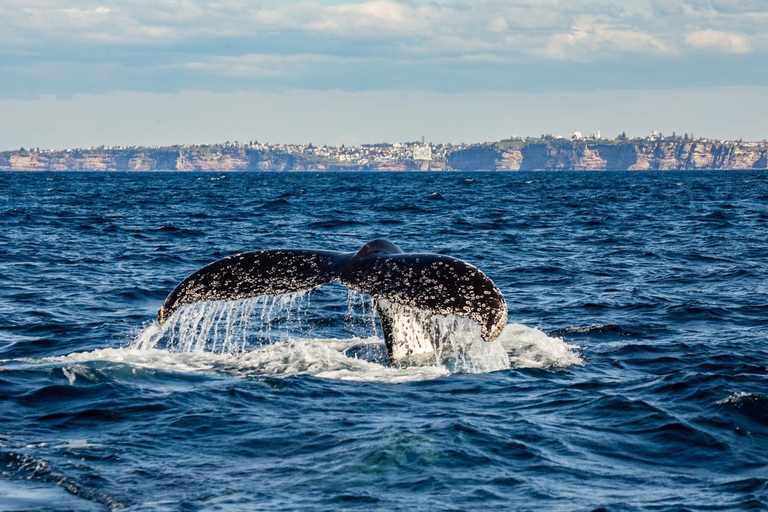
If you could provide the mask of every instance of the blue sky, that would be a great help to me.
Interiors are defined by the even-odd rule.
[[[289,142],[346,143],[407,140],[462,141],[494,140],[514,134],[589,132],[643,134],[652,130],[688,132],[720,138],[768,138],[768,86],[768,0],[519,0],[351,1],[133,0],[129,1],[5,0],[0,5],[0,149],[24,146],[57,147],[126,144],[160,144],[252,139]]]

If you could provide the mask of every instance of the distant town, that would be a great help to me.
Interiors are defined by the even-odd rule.
[[[239,150],[299,156],[308,161],[326,162],[335,162],[344,166],[361,166],[399,162],[408,160],[427,161],[444,159],[451,153],[470,145],[446,143],[434,144],[423,142],[404,142],[367,144],[347,146],[315,145],[311,143],[304,144],[263,143],[256,141],[242,143],[235,140],[216,144],[183,144],[168,146],[96,146],[87,148],[61,149],[20,148],[19,152],[46,154],[69,153],[101,151],[131,151],[154,150],[162,151],[175,150],[194,152],[226,151]]]
[[[228,141],[218,144],[186,144],[167,146],[105,146],[71,149],[22,148],[12,151],[0,152],[0,171],[52,171],[75,170],[106,171],[142,171],[163,170],[186,171],[245,171],[402,170],[440,171],[447,170],[656,170],[743,169],[766,168],[767,141],[730,141],[696,137],[689,133],[665,135],[655,131],[643,137],[628,137],[623,133],[611,138],[604,138],[599,131],[588,136],[576,131],[567,136],[546,134],[537,137],[513,135],[500,141],[480,143],[431,143],[423,139],[419,141],[335,146],[326,145]]]

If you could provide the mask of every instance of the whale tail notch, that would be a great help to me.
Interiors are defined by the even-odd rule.
[[[263,295],[276,295],[314,288],[338,280],[346,286],[358,292],[368,294],[377,300],[386,299],[394,303],[431,311],[437,314],[452,314],[472,319],[482,326],[482,336],[485,341],[492,341],[499,335],[507,320],[507,307],[503,295],[490,278],[477,268],[459,259],[435,254],[404,253],[394,244],[385,240],[373,240],[355,253],[299,249],[275,249],[238,254],[214,262],[193,273],[178,285],[165,300],[158,313],[158,321],[162,324],[182,305],[199,301],[235,300]],[[387,332],[388,319],[380,318],[388,345],[390,337]]]

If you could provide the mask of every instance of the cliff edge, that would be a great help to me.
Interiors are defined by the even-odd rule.
[[[719,170],[768,169],[768,142],[721,142],[709,140],[679,140],[579,141],[557,140],[528,142],[504,141],[471,146],[448,155],[447,164],[452,169],[527,170]]]
[[[378,160],[363,158],[354,161],[348,157],[350,148],[331,148],[322,155],[283,149],[254,149],[250,147],[229,145],[77,149],[73,150],[20,150],[0,152],[0,171],[296,171],[353,170],[393,171],[416,170],[705,170],[768,169],[768,142],[737,142],[683,139],[678,137],[665,139],[597,140],[535,139],[453,146],[435,155],[431,161],[413,160],[413,154],[399,146],[391,145],[392,154]],[[372,151],[369,147],[359,147],[359,152],[365,157]],[[379,154],[390,150],[377,149]]]

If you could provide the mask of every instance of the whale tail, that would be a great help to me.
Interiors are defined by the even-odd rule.
[[[298,249],[275,249],[236,254],[209,264],[187,277],[167,297],[158,313],[158,321],[162,324],[180,307],[186,304],[201,301],[235,300],[263,295],[276,295],[314,288],[337,280],[355,291],[371,295],[375,299],[445,315],[451,314],[472,319],[481,326],[483,340],[491,341],[498,337],[507,321],[507,308],[503,295],[491,279],[473,265],[455,258],[434,254],[404,253],[394,244],[385,240],[373,240],[355,253]],[[382,308],[378,308],[386,341],[391,354],[392,336],[387,327],[392,325],[391,319],[383,318]]]
[[[198,270],[186,278],[168,295],[158,313],[158,321],[162,324],[180,307],[186,304],[202,301],[236,300],[264,295],[276,295],[314,288],[337,280],[345,264],[351,260],[354,254],[331,251],[324,251],[296,249],[274,249],[236,254],[216,261]]]

